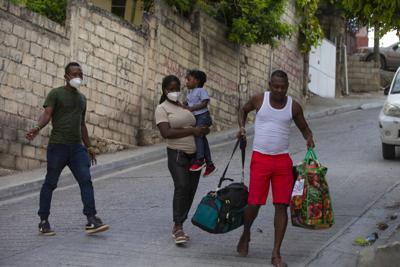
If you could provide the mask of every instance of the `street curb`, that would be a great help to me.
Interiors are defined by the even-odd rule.
[[[369,103],[351,105],[345,105],[334,108],[330,108],[320,111],[312,113],[306,114],[305,113],[305,118],[308,119],[322,118],[322,117],[334,115],[351,111],[358,110],[358,109],[365,110],[371,109],[378,108],[383,106],[383,103],[377,102],[373,102]]]
[[[301,266],[310,266],[314,260],[318,259],[323,253],[325,249],[329,247],[329,246],[343,235],[364,216],[367,212],[373,208],[375,204],[379,202],[384,196],[393,190],[397,187],[400,186],[400,181],[389,187],[375,199],[370,202],[363,210],[360,215],[353,219],[344,226],[332,237],[326,242],[316,251],[310,256],[305,260]],[[394,227],[393,232],[396,230]]]
[[[152,149],[146,148],[151,151],[141,152],[141,148],[131,151],[135,155],[122,159],[97,165],[91,168],[91,175],[93,180],[111,173],[116,170],[120,170],[141,165],[149,162],[158,160],[166,157],[166,153],[165,144],[157,144],[152,146]],[[22,196],[36,191],[39,192],[43,182],[44,177],[42,176],[29,182],[3,187],[0,188],[0,202],[13,198]],[[376,108],[383,105],[380,103],[365,103],[367,104],[345,105],[316,112],[309,113],[305,113],[305,119],[311,119],[319,118],[360,109],[367,109]],[[232,141],[236,138],[237,128],[233,128],[225,131],[210,134],[209,138],[209,143],[212,147],[222,142]],[[75,181],[71,173],[61,174],[58,186],[59,188],[73,184]],[[247,135],[250,136],[254,134],[254,125],[252,125],[247,127]],[[18,177],[18,173],[13,175]]]
[[[91,168],[91,172],[92,180],[95,181],[96,179],[112,173],[116,170],[121,170],[141,165],[153,161],[159,160],[167,157],[166,148],[165,144],[157,144],[152,146],[152,149],[146,148],[147,151],[142,152],[140,148],[132,151],[133,156],[127,157],[123,159],[96,165]],[[41,176],[36,179],[27,182],[0,188],[0,202],[32,193],[32,192],[39,191],[43,183],[44,176]],[[209,143],[212,146],[229,141],[234,141],[236,137],[237,129],[232,129],[224,131],[210,134]],[[74,177],[70,172],[65,174],[61,174],[57,187],[60,188],[76,183]],[[254,132],[254,127],[250,126],[247,132],[251,136]],[[11,175],[14,176],[18,176],[18,173]]]
[[[109,162],[91,167],[91,172],[92,180],[94,180],[105,175],[109,174],[117,169],[118,170],[125,169],[129,167],[139,166],[150,161],[154,161],[166,157],[166,149],[160,149],[165,147],[157,144],[155,149],[146,153],[141,154],[140,151],[134,151],[137,155],[120,160]],[[24,183],[9,186],[0,188],[0,201],[8,200],[8,199],[21,196],[27,194],[31,193],[34,191],[39,191],[43,183],[44,176],[41,176],[34,180]],[[73,184],[75,181],[72,173],[61,174],[57,187],[59,188]],[[15,174],[12,176],[16,176],[19,174]]]

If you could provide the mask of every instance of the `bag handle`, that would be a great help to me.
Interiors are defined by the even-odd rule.
[[[313,148],[309,147],[307,151],[306,155],[304,159],[304,162],[309,163],[311,159],[317,162],[318,164],[318,160],[315,152]]]
[[[240,143],[241,154],[242,164],[242,177],[241,182],[244,183],[244,170],[245,154],[245,150],[247,143],[245,136],[240,138],[238,138],[230,158],[224,171],[219,181],[217,189],[218,190],[221,186],[223,182],[223,181],[228,180],[233,182],[234,180],[230,178],[225,178],[225,176],[229,166],[234,154],[236,151]]]
[[[305,164],[310,164],[311,161],[314,161],[316,163],[317,167],[321,167],[321,165],[318,159],[317,158],[316,154],[313,148],[309,147],[306,154],[304,161]],[[303,170],[303,175],[306,175],[308,171],[305,167]]]

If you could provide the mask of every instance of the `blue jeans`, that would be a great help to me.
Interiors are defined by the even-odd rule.
[[[207,165],[208,165],[212,164],[210,148],[209,147],[208,141],[206,137],[206,135],[205,135],[201,137],[195,137],[196,149],[196,160],[203,160],[205,159]],[[212,124],[212,120],[209,112],[207,110],[207,112],[197,115],[195,115],[196,121],[196,126],[211,126]]]
[[[94,216],[96,213],[94,196],[94,192],[91,180],[90,169],[90,160],[86,148],[81,144],[49,144],[47,150],[47,173],[40,192],[40,206],[38,214],[42,219],[47,219],[50,213],[50,209],[53,191],[55,190],[61,173],[65,166],[68,166],[78,183],[80,188],[82,202],[84,207],[83,212],[86,216]]]

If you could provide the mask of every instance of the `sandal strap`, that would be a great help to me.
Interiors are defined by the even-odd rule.
[[[175,237],[186,236],[183,230],[181,229],[179,229],[174,232]]]

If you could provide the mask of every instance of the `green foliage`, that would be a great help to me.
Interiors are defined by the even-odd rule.
[[[144,11],[148,12],[153,8],[154,4],[154,0],[143,0],[143,7]]]
[[[343,0],[342,4],[346,11],[348,17],[352,17],[357,18],[359,22],[369,26],[378,27],[377,31],[381,37],[383,35],[387,32],[394,29],[400,32],[400,1],[396,0],[382,0],[378,1],[370,0]]]
[[[284,38],[289,36],[293,30],[290,25],[281,21],[281,17],[284,11],[287,0],[197,0],[165,0],[168,5],[175,9],[180,13],[186,16],[190,16],[195,9],[201,9],[227,26],[228,30],[228,36],[229,40],[235,43],[248,45],[256,43],[259,44],[268,44],[272,46],[276,45],[276,39]],[[150,0],[144,0],[145,10],[149,10],[152,6],[154,1]]]
[[[27,8],[35,12],[47,17],[52,20],[60,24],[64,25],[66,17],[67,0],[56,0],[58,1],[50,0],[11,0],[13,3],[25,6]]]
[[[298,29],[300,34],[300,50],[304,53],[308,53],[311,49],[313,47],[317,46],[322,40],[324,35],[321,27],[319,23],[318,19],[315,14],[316,14],[318,8],[319,0],[296,0],[296,6],[297,12],[301,19]]]
[[[285,38],[290,36],[296,28],[282,21],[281,18],[284,13],[287,0],[165,0],[167,4],[175,9],[182,14],[188,16],[196,9],[200,9],[204,11],[226,25],[228,29],[228,36],[229,40],[235,43],[247,45],[256,44],[268,44],[272,46],[276,46],[276,40]],[[301,52],[308,53],[312,47],[317,45],[323,39],[323,33],[318,20],[315,15],[318,6],[319,0],[296,0],[296,7],[297,13],[301,18],[301,23],[297,26],[300,33]],[[150,10],[154,3],[154,0],[144,0],[145,10]],[[325,0],[329,2],[334,0]]]
[[[290,25],[282,21],[281,18],[284,12],[286,4],[286,0],[240,0],[236,1],[224,0],[218,1],[209,1],[210,10],[214,10],[214,16],[219,20],[223,22],[228,26],[229,32],[229,39],[233,42],[248,45],[256,43],[257,44],[268,44],[272,46],[276,45],[276,39],[281,39],[290,36],[293,30]]]
[[[196,1],[194,0],[165,0],[167,4],[174,7],[184,15],[188,16],[189,15],[192,13],[194,6],[195,8]]]

